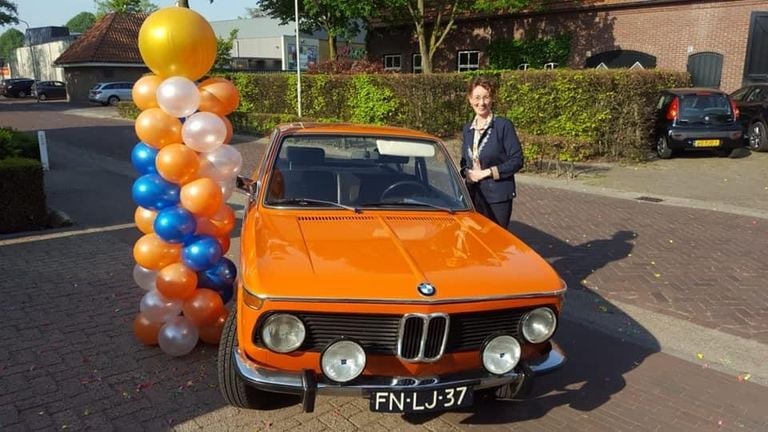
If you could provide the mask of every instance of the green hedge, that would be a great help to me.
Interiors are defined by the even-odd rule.
[[[19,132],[11,128],[5,127],[0,127],[0,160],[8,158],[17,157],[33,159],[39,160],[40,157],[37,139],[34,134]]]
[[[684,87],[689,85],[688,73],[657,70],[579,70],[558,69],[547,71],[539,70],[517,71],[479,71],[470,73],[338,75],[302,74],[302,121],[341,121],[396,125],[424,131],[443,137],[456,137],[473,114],[465,96],[467,80],[474,75],[488,76],[497,82],[498,92],[493,112],[511,118],[521,134],[527,136],[523,141],[528,156],[533,159],[553,158],[570,162],[592,159],[644,159],[651,149],[652,115],[659,89],[670,87]],[[276,123],[297,120],[296,75],[291,73],[264,74],[232,73],[223,76],[233,81],[240,92],[241,104],[230,117],[237,132],[267,134]],[[138,112],[120,104],[120,109],[127,117],[134,117]]]
[[[47,218],[46,200],[45,198],[42,167],[39,161],[33,159],[17,158],[0,159],[0,233],[8,233],[41,228],[46,226]]]

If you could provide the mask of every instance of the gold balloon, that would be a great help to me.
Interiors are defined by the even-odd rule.
[[[206,74],[214,64],[217,52],[215,35],[209,23],[198,13],[187,8],[179,7],[167,7],[152,13],[144,22],[140,30],[138,39],[141,56],[150,70],[160,77],[182,76],[194,81]]]

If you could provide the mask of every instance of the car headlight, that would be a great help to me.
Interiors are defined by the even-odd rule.
[[[507,335],[501,335],[495,337],[486,343],[482,352],[482,361],[485,369],[494,374],[501,375],[512,371],[519,361],[521,356],[521,347],[519,342],[514,337]]]
[[[306,334],[305,328],[301,320],[295,316],[287,314],[274,314],[267,318],[262,328],[261,333],[263,343],[271,350],[280,353],[286,353],[294,351],[299,348],[304,341]]]
[[[522,318],[521,323],[522,333],[525,339],[532,343],[540,343],[545,341],[551,337],[555,330],[557,323],[557,319],[554,313],[550,308],[542,307],[533,310],[529,312]]]
[[[348,340],[340,340],[329,345],[324,351],[321,356],[321,367],[326,377],[336,382],[342,383],[350,381],[356,378],[361,374],[365,367],[367,359],[366,355],[362,347],[358,343]]]

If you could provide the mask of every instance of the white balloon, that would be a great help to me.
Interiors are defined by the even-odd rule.
[[[233,180],[227,180],[223,181],[220,181],[219,184],[221,188],[222,192],[223,200],[226,202],[231,196],[234,191],[235,187],[235,181]]]
[[[213,151],[223,144],[227,133],[225,122],[217,115],[209,112],[198,112],[188,117],[182,127],[182,136],[184,143],[194,150],[200,152],[209,152]]]
[[[156,93],[156,97],[158,105],[163,111],[175,117],[186,117],[191,115],[198,110],[200,102],[200,94],[198,89],[194,83],[185,77],[176,76],[165,79],[158,87]]]
[[[140,310],[149,321],[157,323],[163,323],[172,319],[181,313],[182,305],[182,301],[177,299],[167,299],[155,289],[146,293],[141,300],[140,305]]]
[[[242,156],[238,150],[230,145],[226,144],[220,146],[213,151],[202,154],[200,158],[206,160],[212,167],[206,167],[206,170],[213,169],[217,174],[218,181],[234,179],[236,175],[240,172],[243,162]]]
[[[156,280],[157,272],[149,269],[145,268],[138,264],[135,264],[133,271],[133,278],[137,285],[146,291],[151,291],[156,289]]]
[[[158,336],[158,343],[163,352],[172,356],[182,356],[191,352],[198,343],[199,331],[192,321],[183,316],[178,316],[164,324],[159,331]]]

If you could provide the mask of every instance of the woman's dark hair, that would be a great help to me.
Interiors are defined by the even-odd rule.
[[[482,87],[487,90],[492,99],[495,95],[495,89],[494,82],[488,78],[481,76],[474,76],[469,82],[467,88],[467,97],[471,96],[473,90],[478,86]]]

